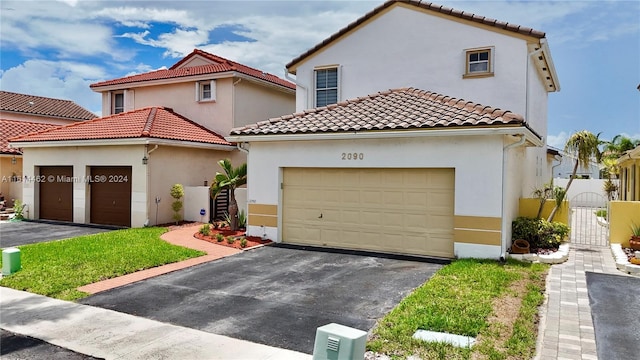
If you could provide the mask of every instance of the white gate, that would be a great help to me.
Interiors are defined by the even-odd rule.
[[[585,192],[576,195],[570,199],[569,203],[571,216],[571,242],[575,244],[581,244],[601,246],[608,246],[609,242],[608,202],[606,197],[600,194],[591,192]]]

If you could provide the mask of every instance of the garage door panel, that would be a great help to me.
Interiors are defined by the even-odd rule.
[[[73,222],[73,181],[63,181],[73,177],[73,166],[48,166],[39,168],[40,174],[39,179],[44,180],[38,183],[39,187],[39,218],[42,219]]]
[[[359,249],[449,257],[453,257],[453,227],[454,169],[314,169],[288,168],[284,170],[283,213],[283,242]],[[306,235],[295,229],[306,229]],[[315,233],[312,229],[319,229],[320,233]],[[322,213],[322,218],[317,218]]]
[[[131,167],[113,167],[109,166],[105,167],[92,167],[90,171],[92,180],[90,191],[90,222],[97,224],[123,226],[127,227],[131,226],[131,194],[132,174]]]

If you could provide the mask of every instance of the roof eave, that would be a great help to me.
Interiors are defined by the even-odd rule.
[[[411,130],[390,130],[358,131],[315,133],[280,134],[266,135],[232,135],[225,137],[226,141],[239,143],[244,142],[263,142],[286,141],[325,140],[344,140],[367,139],[398,138],[427,137],[460,136],[509,135],[525,135],[528,145],[539,147],[544,144],[541,138],[525,125],[518,125],[514,126],[484,127],[448,128],[413,129]]]
[[[96,146],[116,146],[139,145],[165,145],[179,147],[197,148],[226,151],[232,151],[237,148],[232,144],[227,145],[223,144],[219,144],[178,140],[147,137],[137,137],[133,138],[105,139],[64,140],[50,141],[13,141],[8,143],[11,148],[34,148],[47,147]]]
[[[128,82],[119,83],[117,84],[97,86],[89,86],[95,92],[101,92],[126,89],[162,85],[173,84],[193,81],[210,80],[214,79],[231,78],[235,76],[235,71],[223,71],[225,72],[220,72],[195,75],[188,75],[177,77],[159,79]]]

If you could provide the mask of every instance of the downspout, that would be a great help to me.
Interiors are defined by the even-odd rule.
[[[554,172],[556,167],[560,166],[562,163],[563,157],[561,156],[556,156],[555,155],[554,160],[558,161],[558,164],[552,166],[552,169],[550,182],[553,188],[553,186]]]
[[[508,225],[507,220],[505,216],[506,198],[506,186],[508,158],[507,153],[510,149],[521,146],[525,143],[526,139],[525,134],[519,134],[520,138],[517,142],[507,145],[503,147],[502,172],[502,193],[501,216],[501,250],[500,261],[503,262],[506,260],[506,248],[507,240],[506,238],[507,232],[505,231]]]
[[[150,193],[151,176],[149,167],[148,162],[149,154],[156,150],[158,147],[158,145],[155,145],[154,149],[148,150],[148,142],[145,146],[145,153],[142,160],[147,162],[143,164],[146,168],[147,180],[146,189],[147,187],[147,197]],[[149,210],[151,206],[151,200],[149,197],[147,200],[147,216],[146,220],[144,224],[145,227],[149,226],[150,224]],[[158,202],[156,200],[156,207],[158,206]],[[153,224],[156,225],[158,224]]]
[[[287,80],[293,83],[304,91],[304,104],[303,109],[309,108],[308,107],[308,95],[307,88],[299,83],[297,80],[291,77],[287,68],[285,68],[284,75]],[[296,99],[297,97],[297,91],[296,89]],[[297,109],[297,104],[296,107]]]
[[[237,143],[236,145],[237,149],[244,153],[248,155],[249,154],[249,150],[242,145],[246,144],[247,143]]]

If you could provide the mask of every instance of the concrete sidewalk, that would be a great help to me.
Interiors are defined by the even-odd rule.
[[[276,359],[311,359],[311,355],[273,347],[159,322],[109,310],[55,299],[2,287],[0,287],[0,306],[2,313],[0,320],[0,328],[16,333],[27,335],[76,352],[106,359]]]

